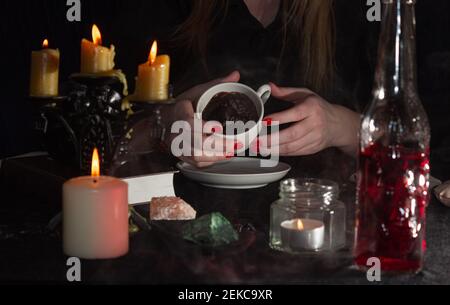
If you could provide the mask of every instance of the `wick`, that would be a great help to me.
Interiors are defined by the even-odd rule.
[[[94,184],[97,184],[98,182],[98,180],[96,179],[94,179]]]

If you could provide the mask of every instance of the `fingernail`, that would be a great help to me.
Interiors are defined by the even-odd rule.
[[[272,126],[273,122],[274,121],[270,118],[267,118],[262,121],[264,122],[266,126]]]
[[[234,148],[235,152],[237,150],[241,150],[244,146],[243,144],[239,142],[235,142]]]

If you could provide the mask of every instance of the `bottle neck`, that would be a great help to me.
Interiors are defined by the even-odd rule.
[[[410,93],[417,93],[416,45],[415,40],[415,0],[384,0],[384,9],[381,36],[378,56],[379,60],[376,72],[375,90],[381,99],[385,97],[402,95],[406,92]]]

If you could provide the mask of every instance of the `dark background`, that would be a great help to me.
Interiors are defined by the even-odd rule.
[[[171,54],[173,61],[178,62],[177,55],[173,53],[169,39],[176,25],[186,16],[186,12],[176,0],[82,0],[82,23],[71,23],[66,20],[66,0],[1,0],[0,5],[0,158],[25,153],[36,149],[30,134],[31,125],[30,103],[27,99],[31,50],[39,49],[44,38],[49,38],[51,45],[61,49],[61,84],[72,73],[79,70],[80,39],[90,37],[92,23],[97,23],[102,31],[105,45],[114,42],[118,50],[116,65],[125,71],[131,86],[137,65],[146,60],[151,41],[158,38],[162,51]],[[257,229],[256,246],[214,254],[212,260],[204,251],[182,241],[173,242],[162,229],[146,232],[133,239],[131,255],[124,260],[86,263],[82,278],[93,283],[135,282],[146,283],[220,283],[234,281],[253,283],[366,283],[366,279],[360,274],[346,268],[339,257],[335,260],[295,260],[267,250],[266,236],[268,231],[269,205],[278,197],[275,184],[262,191],[219,191],[203,187],[178,175],[175,184],[178,195],[194,205],[201,215],[218,211],[234,222],[253,223]],[[3,256],[0,263],[0,281],[52,281],[65,279],[66,266],[59,238],[42,233],[42,229],[59,209],[62,178],[43,174],[33,158],[27,168],[26,161],[6,162],[2,169],[4,175],[0,187],[2,195],[0,209],[0,239],[12,232],[20,236],[8,239],[2,244]],[[418,0],[417,13],[419,83],[420,94],[431,121],[433,135],[432,152],[434,175],[441,179],[450,179],[450,34],[450,0]],[[426,272],[419,277],[389,279],[383,283],[416,283],[421,284],[448,283],[448,219],[448,210],[435,202],[430,206],[428,221],[429,247]],[[306,166],[295,167],[305,175],[318,174],[320,167],[327,170],[321,176],[338,181],[337,176],[349,177],[353,168],[344,162],[335,162],[335,158],[315,156],[315,160],[305,159]],[[354,186],[346,184],[343,201],[353,203]],[[180,74],[179,65],[175,63],[171,78],[176,78]],[[359,0],[362,7],[367,0]],[[292,177],[300,176],[292,171]]]
[[[179,2],[170,0],[82,0],[82,22],[67,22],[66,13],[68,8],[65,0],[7,0],[0,2],[0,13],[1,19],[0,38],[1,89],[0,98],[0,158],[32,151],[36,147],[30,135],[31,122],[29,101],[25,98],[28,91],[30,56],[31,50],[39,49],[44,38],[49,38],[51,46],[60,48],[62,54],[60,79],[62,84],[69,74],[79,70],[79,51],[81,37],[90,38],[92,22],[98,24],[103,34],[104,46],[114,42],[118,50],[116,66],[124,70],[132,87],[137,65],[146,60],[151,41],[158,38],[163,52],[170,52],[170,37],[176,26],[186,15],[186,10],[180,9]],[[450,17],[450,0],[435,0],[431,1],[419,0],[417,6],[417,19],[419,86],[423,102],[430,117],[433,133],[432,148],[438,158],[450,158],[450,136],[445,135],[450,129],[450,76]],[[177,68],[174,64],[173,76],[177,77]],[[361,6],[367,1],[361,0]]]

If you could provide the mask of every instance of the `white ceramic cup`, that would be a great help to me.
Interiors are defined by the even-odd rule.
[[[227,135],[217,134],[214,136],[231,141],[237,141],[243,145],[243,147],[235,152],[240,153],[244,152],[249,148],[251,144],[258,136],[262,129],[263,119],[265,115],[265,104],[269,99],[272,93],[270,85],[264,85],[256,92],[251,88],[245,85],[238,83],[222,83],[211,88],[204,93],[199,100],[197,106],[197,113],[198,119],[202,120],[202,114],[203,112],[214,97],[218,94],[224,92],[238,92],[247,95],[252,101],[256,107],[258,114],[258,120],[254,126],[246,132],[235,135]],[[227,134],[225,130],[223,134]]]

